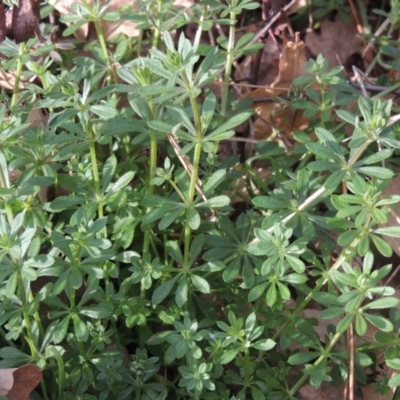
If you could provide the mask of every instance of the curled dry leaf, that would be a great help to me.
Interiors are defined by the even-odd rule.
[[[297,33],[294,41],[287,41],[280,56],[279,67],[279,74],[270,87],[257,89],[245,94],[243,98],[249,98],[258,99],[267,97],[271,98],[287,94],[290,87],[294,79],[298,77],[306,74],[305,67],[307,61],[304,54],[305,44],[299,40],[299,36]],[[304,118],[303,113],[299,111],[293,112],[289,107],[284,107],[282,103],[271,101],[266,101],[262,102],[255,102],[253,106],[256,112],[259,117],[254,125],[254,135],[256,139],[266,139],[270,137],[274,128],[288,137],[296,130],[304,130],[308,125],[308,119]]]
[[[5,369],[0,369],[0,395],[5,396],[10,400],[29,400],[29,395],[41,381],[42,377],[42,370],[36,365],[28,364],[19,368]]]

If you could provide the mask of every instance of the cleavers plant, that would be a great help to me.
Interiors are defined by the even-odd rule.
[[[400,151],[399,130],[392,115],[396,105],[379,94],[367,99],[348,83],[340,67],[330,70],[322,56],[307,64],[308,76],[295,80],[291,97],[282,104],[311,119],[307,132],[295,132],[296,145],[290,155],[276,142],[268,141],[255,145],[255,154],[239,167],[237,155],[221,160],[217,153],[220,142],[234,136],[234,129],[254,115],[247,101],[234,100],[230,89],[231,73],[235,57],[255,53],[261,46],[252,44],[253,33],[236,40],[236,18],[259,4],[248,0],[204,1],[188,9],[172,7],[173,1],[137,1],[135,10],[108,11],[111,1],[89,3],[83,0],[72,5],[72,14],[61,17],[69,26],[63,33],[68,36],[88,22],[93,22],[99,42],[62,44],[42,43],[36,38],[17,45],[7,39],[0,44],[1,69],[17,74],[14,92],[1,91],[0,124],[0,368],[14,368],[32,362],[43,370],[43,381],[32,395],[32,399],[126,399],[149,400],[176,399],[233,400],[296,399],[306,382],[317,388],[327,382],[338,385],[349,378],[352,356],[358,385],[369,383],[366,366],[373,370],[377,352],[383,353],[387,366],[400,371],[400,320],[394,288],[382,282],[392,266],[376,262],[378,253],[389,258],[393,250],[381,235],[400,238],[400,228],[386,226],[391,206],[399,202],[400,195],[381,195],[396,174]],[[100,21],[120,19],[135,21],[140,32],[138,38],[117,37],[109,47]],[[247,205],[246,212],[233,213],[233,183],[247,173],[249,196],[241,194]],[[200,44],[200,38],[216,25],[228,25],[227,36],[218,40],[219,46]],[[396,66],[399,56],[392,44],[382,47],[386,68]],[[376,383],[381,395],[400,385],[400,374]],[[346,343],[352,327],[363,343],[350,354]],[[175,31],[190,23],[197,27],[193,42]],[[255,172],[258,160],[268,161],[269,176],[263,181]],[[313,302],[321,311],[319,320],[303,316]],[[322,335],[316,328],[323,318],[332,322]],[[363,337],[370,325],[376,332],[371,343]],[[398,82],[389,80],[386,95],[398,87]],[[221,75],[221,94],[214,90]],[[43,33],[48,35],[52,28],[44,24]]]

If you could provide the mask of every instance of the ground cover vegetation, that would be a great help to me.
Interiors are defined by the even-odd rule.
[[[16,28],[0,44],[2,81],[13,80],[8,88],[4,82],[0,97],[0,377],[7,369],[36,364],[40,383],[26,399],[129,399],[146,400],[179,399],[325,399],[332,387],[351,396],[363,396],[362,388],[372,384],[371,393],[394,398],[400,377],[400,314],[394,282],[386,279],[393,270],[390,260],[400,227],[388,224],[399,202],[400,189],[389,195],[387,189],[398,176],[400,147],[398,117],[400,2],[383,2],[378,10],[362,1],[310,1],[289,17],[296,28],[304,33],[312,16],[312,29],[334,15],[346,22],[359,15],[365,44],[373,56],[356,85],[349,79],[359,71],[330,66],[322,55],[301,65],[305,71],[289,83],[285,94],[276,92],[277,83],[285,83],[282,69],[268,100],[286,112],[284,125],[299,112],[308,121],[303,131],[294,127],[290,137],[272,122],[274,110],[258,117],[271,127],[271,137],[258,140],[233,136],[256,116],[252,99],[235,93],[234,70],[244,58],[263,49],[265,36],[239,29],[260,21],[260,3],[252,0],[206,0],[188,7],[174,5],[172,0],[142,1],[111,11],[110,3],[80,1],[54,22],[53,6],[45,2],[40,7],[40,25],[28,39]],[[106,40],[103,21],[133,21],[138,33],[132,37],[120,34]],[[236,144],[242,141],[253,146],[243,154],[220,155],[222,143]],[[71,36],[90,21],[95,39],[81,40]],[[280,3],[264,20],[257,33],[283,11]],[[299,39],[278,36],[277,42],[300,44]],[[19,379],[26,385],[30,378],[27,373]]]

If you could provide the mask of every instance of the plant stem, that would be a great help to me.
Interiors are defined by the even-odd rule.
[[[89,146],[92,166],[93,176],[95,187],[95,192],[96,198],[99,202],[98,208],[98,212],[99,218],[103,218],[103,203],[101,197],[101,192],[99,175],[97,163],[97,159],[95,145],[95,137],[90,119],[87,124],[87,129],[89,141]]]
[[[19,87],[21,76],[23,65],[23,57],[25,53],[25,43],[21,41],[19,49],[19,55],[18,59],[16,75],[15,80],[13,92],[11,104],[11,114],[13,114],[15,110],[15,108],[17,104],[18,99]]]
[[[193,45],[199,45],[201,37],[202,31],[203,33],[202,22],[206,19],[208,11],[208,7],[207,5],[203,5],[203,8],[201,16],[200,16],[198,29],[197,29]]]
[[[94,22],[95,27],[96,31],[102,51],[105,62],[106,62],[108,74],[108,85],[111,85],[113,82],[113,78],[112,67],[111,62],[109,57],[106,43],[102,29],[100,24],[99,19],[95,19]]]
[[[5,157],[4,157],[3,153],[0,152],[0,187],[4,188],[9,189],[8,170]],[[4,205],[6,212],[9,225],[12,226],[14,219],[12,209],[9,204],[7,200],[4,200]],[[3,170],[3,165],[4,167],[5,170]]]
[[[27,335],[25,338],[29,345],[31,352],[32,357],[32,361],[35,362],[39,360],[38,352],[34,343],[34,338],[33,334],[31,321],[30,316],[27,309],[28,305],[26,296],[25,291],[23,279],[21,274],[18,270],[17,275],[17,280],[20,292],[20,296],[22,304],[22,309],[25,323],[26,327]]]
[[[230,23],[228,44],[227,47],[227,57],[225,67],[225,73],[224,78],[222,99],[221,110],[221,115],[225,115],[227,111],[227,105],[229,89],[229,85],[232,68],[233,60],[233,53],[235,42],[235,27],[236,15],[235,11],[236,5],[236,0],[231,0],[230,9],[231,9],[230,16],[231,21]]]
[[[157,19],[154,33],[152,46],[153,48],[157,48],[160,36],[160,31],[161,31],[160,27],[161,23],[161,15],[163,0],[158,0],[157,3]]]
[[[48,350],[54,357],[56,360],[58,367],[59,378],[58,387],[58,400],[63,400],[64,396],[65,380],[65,372],[64,363],[61,355],[59,351],[54,346],[50,346]]]
[[[157,164],[157,140],[154,132],[152,130],[150,133],[150,154],[148,170],[147,183],[147,193],[151,196],[154,192],[154,185],[150,183],[154,176],[154,172]],[[143,254],[147,254],[149,250],[150,246],[150,240],[151,232],[149,229],[144,232]],[[146,293],[146,289],[141,284],[141,297],[144,298]],[[152,108],[150,108],[153,117],[154,119],[154,112]],[[147,208],[147,213],[150,212],[151,208]]]
[[[186,202],[187,206],[184,236],[184,268],[189,268],[189,253],[191,238],[191,230],[189,222],[190,220],[190,215],[195,193],[197,180],[202,146],[201,143],[202,135],[201,122],[197,99],[193,96],[192,87],[186,76],[182,76],[189,91],[190,100],[193,112],[197,142],[194,149],[193,166],[188,195]]]

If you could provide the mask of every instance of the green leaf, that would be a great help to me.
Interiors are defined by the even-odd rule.
[[[89,336],[89,332],[87,328],[86,324],[82,319],[77,316],[79,315],[74,315],[73,318],[74,332],[77,338],[82,341],[85,342],[88,340]]]
[[[391,246],[384,240],[378,236],[371,234],[369,236],[372,240],[376,247],[379,252],[386,257],[391,257],[393,250]]]
[[[344,313],[344,311],[342,307],[340,307],[332,306],[328,308],[322,311],[321,310],[320,317],[323,319],[329,319],[334,318],[340,316]]]
[[[400,374],[398,374],[393,376],[389,379],[388,384],[391,387],[396,387],[400,386]],[[388,365],[388,360],[386,362]]]
[[[124,174],[114,183],[110,192],[116,192],[122,189],[129,184],[129,183],[133,178],[135,174],[135,172],[133,171],[129,171]]]
[[[316,388],[319,388],[322,383],[323,382],[326,375],[327,369],[326,360],[323,361],[323,362],[316,366],[314,368],[311,374],[310,381],[311,385]]]
[[[300,365],[305,364],[314,359],[320,356],[320,353],[316,352],[299,352],[290,356],[288,360],[288,363],[292,365]]]
[[[166,341],[167,339],[174,331],[168,330],[166,331],[164,331],[158,332],[150,337],[147,341],[148,344],[151,345],[158,345]]]
[[[219,195],[221,196],[217,196],[210,199],[205,202],[199,204],[197,207],[204,207],[204,206],[213,208],[216,207],[223,207],[229,205],[230,201],[231,201],[229,197],[225,195]]]
[[[266,301],[267,305],[271,307],[276,303],[277,299],[277,288],[275,283],[273,282],[270,286],[267,292],[266,297]]]
[[[188,297],[188,290],[189,292],[188,282],[186,276],[184,276],[181,280],[177,288],[175,295],[175,299],[176,303],[179,307],[183,307],[183,305],[187,303]]]
[[[96,114],[103,119],[109,119],[117,116],[118,114],[118,110],[113,107],[106,105],[94,105],[89,107],[90,111],[91,111]]]
[[[251,302],[256,300],[263,294],[265,290],[268,285],[268,282],[261,284],[256,286],[251,289],[248,295],[248,301]]]
[[[265,351],[267,351],[273,348],[276,344],[276,343],[274,340],[270,339],[261,339],[263,340],[256,341],[256,342],[252,344],[252,347],[258,350]]]
[[[57,344],[63,341],[66,335],[69,324],[70,318],[70,316],[68,315],[58,323],[56,327],[53,332],[52,336],[54,344]]]
[[[201,219],[200,215],[196,209],[194,208],[190,208],[189,211],[189,225],[192,230],[197,230],[199,227],[201,223]]]
[[[350,113],[350,112],[343,110],[336,110],[337,115],[343,120],[346,122],[350,123],[351,125],[355,125],[357,120],[355,115]]]
[[[217,137],[221,133],[228,131],[246,121],[255,113],[251,110],[247,110],[233,116],[227,121],[221,125],[216,129],[206,136],[207,139],[213,139]]]
[[[390,227],[386,227],[375,229],[374,232],[375,233],[383,235],[385,235],[393,237],[400,238],[400,226],[394,226]]]
[[[354,314],[348,314],[339,322],[336,328],[337,333],[344,333],[348,328],[353,320]]]
[[[293,269],[295,271],[299,274],[304,272],[306,268],[305,264],[300,259],[293,256],[287,254],[285,257],[288,262]]]
[[[210,286],[208,282],[203,278],[197,275],[193,274],[192,273],[191,278],[193,284],[197,289],[198,290],[203,293],[210,293]]]
[[[392,368],[398,370],[400,370],[400,358],[393,358],[395,359],[388,360],[387,358],[386,363],[390,368]]]
[[[387,308],[396,307],[399,302],[400,301],[396,298],[392,297],[387,297],[389,298],[383,298],[375,300],[370,303],[369,303],[362,307],[363,310],[372,309],[382,309]]]
[[[56,211],[61,211],[78,205],[83,203],[88,200],[87,198],[80,196],[60,196],[51,202],[50,206],[51,210]]]
[[[167,251],[170,256],[181,265],[183,265],[184,264],[183,255],[180,247],[176,241],[170,241],[167,241],[165,245]]]
[[[355,326],[357,334],[361,336],[365,334],[367,330],[367,323],[364,317],[359,313],[356,314],[356,319]]]
[[[370,166],[372,167],[359,167],[354,169],[359,172],[367,175],[371,177],[376,177],[382,179],[390,179],[395,175],[394,172],[387,168],[380,167],[376,167]]]
[[[98,306],[88,306],[80,309],[79,313],[88,317],[93,318],[100,319],[109,317],[110,315],[109,311],[107,309],[103,308],[102,309],[100,305]]]
[[[383,149],[361,160],[355,164],[356,166],[361,165],[372,164],[380,162],[388,158],[392,155],[393,151],[390,149]]]
[[[239,351],[239,349],[236,348],[225,351],[221,357],[220,363],[223,364],[227,364],[233,360],[237,355]]]
[[[387,332],[389,332],[393,330],[393,326],[391,322],[385,318],[378,315],[363,313],[363,316],[372,324],[382,331]]]
[[[256,315],[253,311],[252,313],[250,313],[246,320],[245,325],[245,330],[246,334],[250,335],[254,328],[256,323]]]
[[[161,286],[157,287],[152,296],[152,303],[156,305],[161,303],[169,294],[177,281],[180,275],[178,273],[177,275],[161,285]]]

